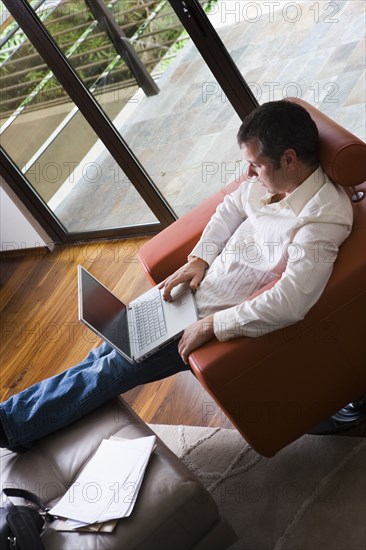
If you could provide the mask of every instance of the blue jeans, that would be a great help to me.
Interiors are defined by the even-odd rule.
[[[177,343],[173,342],[158,352],[139,364],[131,364],[110,346],[105,343],[98,348],[92,350],[84,361],[62,373],[42,381],[11,397],[0,405],[0,416],[8,441],[8,448],[31,447],[34,442],[52,432],[68,425],[110,399],[141,384],[159,380],[189,368],[182,360],[177,349]]]

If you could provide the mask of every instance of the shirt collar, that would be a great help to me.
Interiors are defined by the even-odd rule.
[[[297,215],[301,212],[304,207],[309,201],[319,190],[326,182],[326,178],[325,174],[320,166],[289,195],[285,199],[288,205],[293,211]]]
[[[295,215],[298,215],[307,203],[318,191],[326,181],[326,177],[320,165],[313,173],[290,194],[277,202],[275,199],[277,194],[267,193],[261,197],[260,202],[263,206],[274,204],[277,204],[291,208]]]

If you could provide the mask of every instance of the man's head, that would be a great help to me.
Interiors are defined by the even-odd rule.
[[[271,192],[278,193],[291,192],[315,170],[319,163],[318,153],[319,143],[319,136],[317,128],[306,109],[297,104],[284,100],[263,104],[246,117],[239,130],[237,139],[246,159],[249,163],[248,172],[249,177],[257,177],[259,182]]]

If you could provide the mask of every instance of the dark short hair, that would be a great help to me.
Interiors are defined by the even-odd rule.
[[[258,107],[245,118],[238,132],[237,138],[240,147],[247,143],[258,142],[261,156],[268,157],[275,166],[279,168],[280,160],[285,150],[291,148],[295,150],[299,159],[310,167],[319,164],[319,133],[315,123],[306,109],[300,105],[286,100],[280,100],[266,103]]]

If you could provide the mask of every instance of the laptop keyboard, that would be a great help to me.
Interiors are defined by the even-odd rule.
[[[160,338],[167,333],[167,329],[164,317],[162,299],[160,291],[156,291],[156,296],[150,300],[141,302],[135,302],[134,307],[135,318],[137,323],[137,335],[139,350],[144,348]]]

